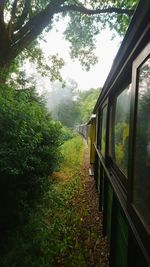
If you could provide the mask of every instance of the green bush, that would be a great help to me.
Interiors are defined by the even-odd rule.
[[[18,91],[3,85],[0,91],[0,207],[1,227],[9,227],[25,220],[30,210],[35,204],[47,187],[49,183],[48,177],[52,172],[57,170],[61,158],[60,147],[62,143],[63,135],[61,131],[61,125],[53,121],[45,108],[41,98],[39,98],[33,90],[26,90]]]
[[[71,139],[76,136],[75,132],[72,130],[66,127],[64,127],[62,128],[63,140],[66,141],[68,140]]]
[[[61,180],[52,184],[50,188],[43,197],[42,201],[30,215],[30,220],[25,224],[13,231],[9,231],[8,239],[2,243],[2,248],[0,251],[0,267],[35,267],[74,266],[80,266],[84,267],[86,266],[84,254],[85,253],[83,244],[79,238],[82,222],[81,218],[87,214],[87,209],[84,201],[82,206],[80,204],[81,210],[79,210],[76,199],[83,191],[84,185],[79,175],[83,161],[83,142],[81,137],[78,136],[64,143],[62,147],[62,152],[64,160],[61,165],[59,173]],[[84,234],[88,234],[85,229]],[[55,172],[53,176],[57,175]]]

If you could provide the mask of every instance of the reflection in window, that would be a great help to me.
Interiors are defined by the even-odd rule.
[[[103,155],[104,156],[105,155],[105,151],[106,137],[106,122],[107,110],[107,106],[105,106],[102,113],[102,131],[101,146],[101,152]]]
[[[109,155],[112,156],[110,157],[114,159],[115,157],[115,151],[114,146],[115,148],[114,141],[114,127],[115,111],[115,107],[116,101],[110,108],[110,112],[109,127]]]
[[[150,58],[139,68],[138,77],[139,81],[138,82],[138,99],[137,116],[136,131],[135,154],[134,170],[133,201],[134,205],[145,223],[148,229],[150,230]]]
[[[128,161],[128,147],[129,127],[130,106],[131,96],[131,88],[129,85],[117,98],[115,103],[113,104],[111,114],[111,124],[112,126],[110,140],[110,154],[113,159],[124,174],[127,175]]]

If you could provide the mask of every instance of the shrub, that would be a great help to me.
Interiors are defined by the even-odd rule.
[[[3,86],[0,92],[0,205],[1,227],[9,227],[26,219],[31,207],[33,207],[42,194],[49,183],[48,176],[54,171],[58,169],[61,156],[59,149],[62,143],[62,138],[61,125],[53,121],[44,106],[44,104],[41,98],[37,96],[34,90],[27,90],[19,91]]]
[[[87,214],[87,209],[85,203],[81,204],[81,209],[79,212],[79,206],[75,204],[79,202],[75,199],[83,193],[84,185],[79,175],[83,161],[83,142],[81,137],[78,136],[64,143],[62,147],[62,152],[64,159],[61,165],[59,173],[54,173],[55,180],[59,174],[60,181],[52,184],[50,188],[43,197],[43,200],[31,214],[29,222],[20,227],[15,231],[9,231],[9,239],[2,243],[2,248],[0,252],[0,266],[7,267],[13,266],[14,267],[23,267],[70,266],[86,266],[84,257],[85,253],[83,245],[79,237],[82,223],[81,218]],[[84,236],[86,233],[86,229],[84,229]]]
[[[63,140],[66,141],[68,140],[71,139],[76,136],[75,132],[72,130],[66,127],[64,127],[62,128]]]

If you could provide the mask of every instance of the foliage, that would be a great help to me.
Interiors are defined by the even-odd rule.
[[[46,61],[44,54],[39,45],[39,40],[35,40],[35,41],[31,43],[28,47],[29,48],[24,49],[21,54],[18,58],[20,58],[20,62],[28,58],[30,63],[33,63],[39,73],[43,76],[45,76],[50,77],[50,81],[52,81],[57,80],[62,81],[62,79],[60,71],[65,64],[64,60],[61,58],[60,58],[58,54],[57,54],[49,56],[48,57]]]
[[[60,181],[54,183],[44,197],[42,204],[38,206],[36,212],[32,213],[29,223],[10,235],[8,239],[10,247],[4,245],[1,254],[0,265],[4,267],[12,266],[17,267],[28,267],[65,266],[86,266],[82,245],[78,237],[79,235],[80,227],[82,223],[81,216],[84,216],[87,212],[85,204],[83,209],[79,212],[76,208],[76,197],[82,193],[83,189],[83,185],[78,175],[82,164],[83,156],[83,143],[80,136],[68,141],[62,146],[62,153],[64,157],[64,162],[61,166],[60,172],[53,175],[53,179]]]
[[[62,155],[64,155],[64,160],[65,164],[63,163],[61,167],[62,172],[63,171],[65,170],[66,175],[69,177],[77,173],[80,169],[83,163],[83,142],[81,137],[80,136],[76,136],[76,137],[71,140],[70,140],[66,142],[62,145]],[[68,168],[68,172],[67,170]],[[71,174],[70,172],[71,170]]]
[[[9,227],[25,219],[30,210],[40,198],[48,183],[47,176],[57,169],[61,158],[60,150],[59,150],[62,140],[61,125],[53,121],[50,117],[44,106],[43,101],[37,96],[33,90],[16,90],[2,86],[0,93],[0,174],[0,195],[1,227]]]
[[[74,136],[75,138],[75,133],[70,129],[66,127],[62,127],[62,130],[63,140],[66,141],[73,138]]]
[[[50,30],[59,19],[66,16],[70,18],[66,31],[64,32],[66,39],[70,41],[71,45],[71,54],[73,58],[78,58],[88,71],[90,65],[96,64],[97,60],[93,53],[95,46],[95,36],[108,24],[111,29],[114,29],[121,34],[125,32],[138,0],[121,0],[113,1],[109,0],[93,1],[81,1],[71,0],[67,1],[63,0],[53,1],[55,0],[45,1],[37,0],[33,1],[29,0],[24,1],[18,0],[11,1],[3,0],[0,3],[0,33],[1,37],[0,48],[1,53],[0,56],[0,73],[4,73],[4,69],[8,68],[16,57],[23,51],[29,48],[29,54],[36,54],[37,61],[41,62],[42,55],[35,44],[38,36],[42,38],[41,34],[44,29]],[[51,59],[55,62],[53,66],[56,66],[56,71],[47,65],[48,68],[54,75],[59,74],[57,70],[58,66],[63,66],[63,60],[57,60],[55,56]],[[35,42],[33,46],[31,42]]]
[[[72,128],[77,124],[80,118],[80,110],[77,102],[72,100],[71,99],[70,103],[63,103],[59,105],[58,115],[58,119],[61,123],[67,127]]]
[[[101,90],[99,88],[97,89],[91,89],[87,91],[82,91],[79,93],[78,104],[80,106],[80,110],[81,116],[80,114],[81,121],[79,122],[83,123],[87,122],[90,119],[92,112],[97,100]]]
[[[45,94],[45,98],[47,102],[47,107],[51,113],[53,118],[56,120],[60,121],[65,127],[72,128],[79,124],[84,123],[88,121],[92,113],[93,108],[97,100],[100,93],[100,89],[91,89],[87,91],[79,91],[75,90],[76,88],[75,84],[71,80],[71,84],[67,85],[63,88],[61,88],[59,84],[59,86],[54,87],[52,91]]]
[[[87,15],[76,14],[76,15],[73,13],[68,24],[68,26],[65,32],[66,39],[72,44],[71,55],[72,58],[78,58],[80,62],[85,68],[88,71],[91,65],[95,65],[97,62],[97,57],[95,56],[93,52],[96,47],[95,45],[93,36],[97,34],[98,34],[98,30],[96,24],[93,17],[87,17]]]

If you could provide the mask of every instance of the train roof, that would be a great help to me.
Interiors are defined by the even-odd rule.
[[[94,108],[93,113],[97,113],[96,112],[98,108],[106,99],[111,89],[112,93],[117,88],[128,82],[128,84],[131,77],[132,63],[138,54],[145,46],[150,39],[150,0],[141,0],[138,5],[135,11],[126,33],[121,45],[115,58],[113,62],[113,64],[106,80],[102,89],[102,91],[100,95]]]
[[[87,121],[87,125],[91,124],[93,120],[94,121],[96,118],[96,114],[92,114],[88,122]]]

